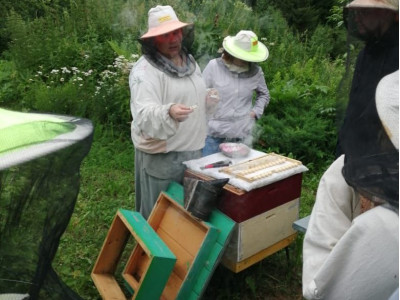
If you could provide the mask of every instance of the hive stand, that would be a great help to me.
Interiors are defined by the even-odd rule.
[[[94,267],[91,276],[95,284],[103,299],[108,300],[123,300],[127,299],[114,276],[114,275],[122,253],[130,236],[133,236],[137,243],[131,255],[124,272],[124,278],[130,285],[133,289],[134,293],[131,299],[159,299],[176,262],[176,257],[143,218],[141,214],[136,212],[120,209],[115,216]]]

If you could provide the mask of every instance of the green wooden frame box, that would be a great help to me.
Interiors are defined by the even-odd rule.
[[[194,262],[192,270],[196,270],[198,272],[192,272],[183,283],[182,287],[177,296],[176,300],[193,300],[201,298],[205,291],[209,281],[219,262],[221,261],[224,251],[228,244],[236,223],[231,219],[217,209],[214,209],[207,222],[202,222],[211,228],[215,228],[218,233],[217,240],[212,244],[202,248],[204,257],[201,257]],[[176,182],[171,182],[167,189],[166,194],[182,207],[184,206],[184,190],[183,186]]]
[[[133,250],[125,268],[123,274],[124,279],[128,282],[134,293],[131,299],[160,299],[161,295],[175,265],[177,258],[149,225],[140,213],[127,210],[120,209],[115,216],[94,267],[91,276],[99,292],[103,299],[124,300],[126,298],[114,276],[115,272],[123,251],[130,236],[133,236],[137,243]]]
[[[197,278],[205,264],[210,251],[215,244],[219,233],[216,227],[196,219],[179,204],[162,191],[148,219],[148,223],[176,256],[177,260],[169,279],[162,294],[161,299],[188,299]]]

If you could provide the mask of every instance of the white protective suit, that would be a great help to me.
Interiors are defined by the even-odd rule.
[[[397,213],[383,206],[378,206],[360,215],[360,204],[355,196],[352,188],[348,186],[343,177],[341,171],[343,166],[344,156],[341,156],[330,166],[323,176],[319,185],[315,204],[312,211],[303,246],[303,296],[308,299],[358,299],[362,300],[373,299],[379,300],[386,299],[398,288],[399,280],[398,276],[399,256],[399,219]]]
[[[193,151],[203,149],[206,135],[206,116],[205,109],[206,89],[199,66],[197,64],[194,73],[189,76],[177,77],[169,76],[155,67],[143,56],[136,63],[131,72],[129,79],[129,83],[131,91],[131,107],[132,117],[131,132],[132,140],[136,148],[144,152],[152,154],[157,153],[167,153],[173,151]],[[172,105],[177,103],[189,106],[196,106],[194,112],[190,114],[188,119],[180,123],[172,119],[169,114],[169,110]]]

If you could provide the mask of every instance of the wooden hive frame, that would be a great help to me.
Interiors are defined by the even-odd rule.
[[[271,174],[282,172],[301,165],[301,162],[293,159],[282,156],[272,152],[257,158],[249,160],[227,167],[221,168],[219,171],[236,177],[248,182],[252,182],[273,175]]]
[[[114,276],[114,275],[122,253],[130,236],[133,236],[137,243],[132,252],[125,269],[123,276],[133,289],[134,293],[131,299],[159,299],[176,261],[176,257],[143,218],[140,213],[120,209],[115,216],[94,267],[91,276],[102,298],[106,300],[123,300],[127,299]]]

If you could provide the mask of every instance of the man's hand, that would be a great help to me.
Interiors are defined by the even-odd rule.
[[[175,104],[171,106],[169,110],[169,115],[175,120],[179,122],[182,122],[186,120],[193,111],[193,109],[185,105],[179,104]]]

